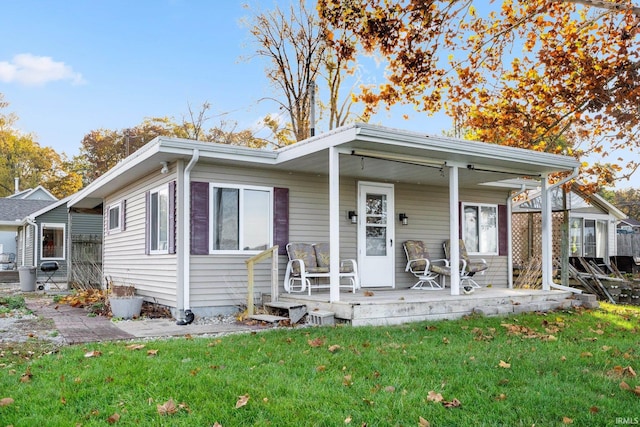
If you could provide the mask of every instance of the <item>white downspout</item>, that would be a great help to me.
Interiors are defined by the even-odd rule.
[[[177,242],[178,260],[178,272],[177,283],[177,307],[178,311],[177,320],[177,325],[186,325],[190,323],[194,320],[194,316],[190,309],[190,262],[191,258],[190,251],[190,219],[191,215],[190,202],[190,173],[193,168],[199,159],[199,149],[194,149],[191,159],[185,168],[182,174],[182,181],[180,186],[178,186],[178,192],[183,196],[178,199],[182,200],[181,207],[178,211],[179,223],[182,238]]]
[[[507,232],[508,234],[507,239],[508,249],[507,247],[508,255],[508,271],[508,289],[513,289],[513,256],[512,251],[513,247],[512,242],[512,202],[515,197],[517,197],[526,191],[525,186],[526,185],[522,185],[519,191],[512,195],[510,194],[507,198]]]
[[[556,284],[553,281],[552,238],[552,209],[550,197],[552,190],[564,184],[577,176],[579,172],[579,168],[574,168],[571,174],[554,184],[548,186],[547,179],[547,174],[543,174],[541,198],[542,196],[542,290],[550,290],[552,287],[557,289],[568,290],[575,292],[579,290]]]

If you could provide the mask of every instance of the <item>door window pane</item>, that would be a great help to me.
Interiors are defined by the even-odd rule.
[[[387,256],[387,196],[383,194],[366,194],[366,256]]]
[[[582,218],[571,218],[570,221],[570,236],[569,234],[570,242],[570,256],[582,256]]]
[[[150,199],[150,249],[154,252],[164,252],[168,251],[168,190],[164,188],[150,193]]]

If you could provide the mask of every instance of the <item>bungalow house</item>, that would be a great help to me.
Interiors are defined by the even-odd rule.
[[[452,273],[446,294],[460,295],[458,236],[478,242],[471,254],[484,257],[490,265],[485,274],[474,279],[481,284],[492,284],[492,288],[510,288],[511,246],[510,222],[512,191],[542,186],[543,199],[549,200],[552,186],[546,183],[548,174],[562,172],[572,179],[580,164],[572,157],[397,130],[366,124],[346,126],[274,151],[162,137],[156,138],[72,197],[68,205],[73,209],[101,209],[104,223],[103,273],[115,283],[135,286],[138,294],[173,309],[179,321],[192,314],[209,315],[234,311],[246,300],[247,276],[246,260],[277,244],[280,252],[278,279],[282,291],[286,259],[284,248],[288,242],[328,242],[331,256],[329,289],[323,293],[324,300],[336,303],[347,296],[339,288],[339,258],[357,259],[361,288],[381,290],[396,289],[408,294],[425,291],[409,290],[416,278],[405,271],[406,260],[402,242],[411,239],[423,240],[434,258],[443,258],[443,242],[450,238]],[[551,205],[547,202],[543,211],[544,291],[556,286],[551,279]],[[270,292],[271,265],[258,265],[255,274],[257,291]]]
[[[15,226],[17,233],[17,251],[16,262],[18,267],[25,266],[37,266],[37,281],[44,281],[50,273],[54,282],[59,283],[73,282],[74,278],[70,273],[74,249],[79,249],[81,253],[76,256],[80,264],[87,261],[86,246],[79,242],[94,242],[90,252],[97,265],[101,267],[102,222],[100,216],[79,212],[69,212],[67,204],[69,197],[46,205],[35,212],[31,212],[19,220]],[[43,262],[57,262],[58,269],[54,272],[44,272],[39,268]],[[97,285],[101,284],[101,273],[94,273],[87,279],[85,271],[84,278],[92,281]],[[78,270],[87,270],[86,265],[77,265]]]

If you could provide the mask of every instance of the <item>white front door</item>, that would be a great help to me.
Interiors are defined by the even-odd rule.
[[[395,287],[394,250],[394,188],[392,184],[359,182],[358,187],[358,213],[359,217],[358,226],[358,263],[361,287]]]

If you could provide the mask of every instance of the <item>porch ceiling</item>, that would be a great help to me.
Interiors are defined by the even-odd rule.
[[[340,165],[340,176],[363,180],[370,180],[393,183],[426,184],[445,187],[449,185],[449,177],[448,168],[414,164],[404,158],[426,159],[440,161],[444,164],[448,160],[442,159],[442,152],[426,157],[424,152],[411,154],[411,150],[402,150],[396,154],[402,155],[402,160],[389,160],[350,154],[350,152],[365,149],[364,144],[350,144],[350,147],[341,147],[346,154],[341,154],[339,159]],[[519,174],[485,171],[493,165],[485,161],[482,168],[473,169],[459,168],[459,187],[466,188],[518,178],[528,174],[537,175],[539,171],[526,170]],[[298,158],[294,161],[281,162],[276,168],[294,172],[299,172],[320,175],[327,175],[329,170],[329,157],[328,150],[323,150]],[[496,169],[505,167],[504,163],[492,162]],[[520,184],[514,183],[505,187],[519,188]],[[536,179],[531,183],[537,186],[540,180]],[[468,164],[473,164],[472,159],[468,159]]]

